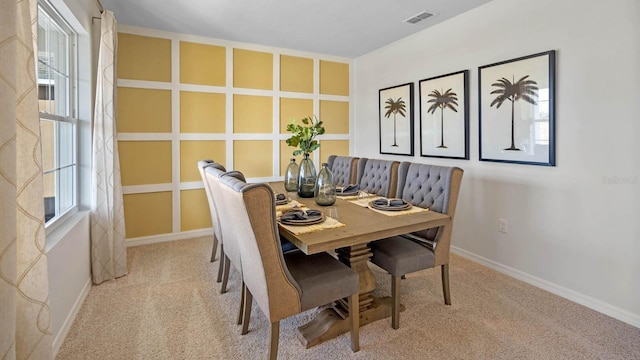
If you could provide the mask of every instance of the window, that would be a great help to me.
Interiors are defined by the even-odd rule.
[[[75,62],[76,58],[75,47],[76,35],[71,28],[51,6],[44,2],[38,3],[37,57],[37,78],[42,144],[42,160],[44,180],[44,199],[45,219],[47,226],[69,211],[76,208],[77,200],[76,150],[77,114]]]

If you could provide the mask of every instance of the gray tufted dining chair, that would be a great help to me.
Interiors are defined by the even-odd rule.
[[[245,180],[244,175],[237,171],[226,172],[214,167],[211,166],[204,168],[206,184],[210,187],[210,191],[215,195],[214,208],[217,215],[221,238],[221,257],[220,261],[223,267],[222,283],[220,293],[226,293],[230,267],[232,266],[240,273],[241,279],[244,279],[242,271],[240,251],[237,238],[227,210],[227,205],[222,198],[220,191],[220,178],[226,177],[233,178],[243,181]],[[237,324],[241,324],[242,319],[243,303],[245,299],[243,292],[241,290],[241,296],[239,309],[237,319]],[[240,288],[244,288],[244,284]]]
[[[332,173],[335,185],[344,187],[353,184],[357,184],[357,165],[359,158],[357,157],[344,156],[330,155],[327,160],[328,166]]]
[[[354,352],[359,350],[359,282],[357,273],[326,253],[308,255],[298,252],[283,254],[279,239],[278,227],[276,222],[274,193],[269,186],[263,183],[249,184],[241,180],[230,177],[220,177],[220,191],[235,237],[238,241],[241,255],[245,287],[243,334],[248,331],[252,300],[254,299],[271,324],[269,358],[277,359],[280,320],[313,308],[347,297],[350,317],[351,333],[351,347]]]
[[[445,304],[450,305],[451,301],[449,281],[449,258],[452,228],[460,186],[463,174],[463,170],[457,167],[447,167],[405,162],[401,162],[398,171],[399,175],[397,192],[397,196],[413,205],[449,215],[452,221],[449,225],[425,230],[372,242],[371,246],[373,254],[371,261],[389,273],[392,279],[392,328],[397,329],[399,325],[400,291],[400,278],[406,274],[433,267],[440,266]]]
[[[398,177],[398,170],[399,162],[395,161],[361,158],[358,161],[357,182],[361,190],[371,194],[392,198],[396,196]]]
[[[220,241],[221,237],[219,225],[219,221],[216,209],[214,205],[214,198],[209,186],[208,185],[205,176],[205,168],[210,166],[225,172],[225,168],[221,164],[217,163],[210,159],[199,160],[197,165],[202,179],[210,210],[213,232],[213,243],[211,257],[210,261],[214,263],[219,242],[220,244],[222,254],[222,245]],[[217,279],[217,282],[221,282],[223,267],[223,261],[220,261]]]

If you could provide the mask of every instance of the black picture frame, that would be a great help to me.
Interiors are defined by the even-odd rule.
[[[413,108],[414,88],[413,82],[390,87],[379,90],[379,134],[380,154],[405,155],[410,156],[414,156],[414,112]]]
[[[421,80],[418,82],[420,107],[420,156],[427,157],[458,159],[469,160],[469,91],[468,84],[469,70],[464,70]]]
[[[479,99],[479,160],[498,162],[546,166],[555,166],[555,50],[552,50],[478,67]]]

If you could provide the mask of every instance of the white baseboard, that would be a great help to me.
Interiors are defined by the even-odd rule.
[[[144,245],[180,240],[191,239],[191,238],[207,236],[213,236],[213,231],[211,227],[207,229],[201,229],[181,232],[179,233],[175,233],[156,235],[127,239],[126,241],[127,247],[130,247]]]
[[[59,331],[56,335],[53,341],[52,345],[53,355],[54,359],[67,336],[67,335],[86,298],[88,295],[92,285],[92,281],[90,277],[85,284],[81,292],[75,302],[71,310],[67,316]]]
[[[451,251],[456,254],[492,269],[559,296],[624,322],[640,329],[640,315],[636,314],[583,294],[548,281],[518,270],[468,251],[451,245]]]

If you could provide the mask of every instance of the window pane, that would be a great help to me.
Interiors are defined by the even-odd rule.
[[[68,89],[66,76],[63,75],[55,71],[52,71],[54,81],[52,85],[54,92],[55,101],[54,102],[54,109],[51,109],[54,114],[62,116],[68,116],[69,114],[67,110]]]
[[[73,206],[75,202],[74,200],[75,176],[75,166],[70,166],[59,170],[59,180],[58,184],[59,186],[58,193],[59,205],[59,209],[60,213],[63,213]]]
[[[49,50],[51,53],[52,63],[49,65],[57,72],[62,74],[66,76],[68,74],[67,67],[68,48],[67,43],[67,35],[58,27],[52,22],[50,29],[50,35]]]
[[[44,202],[45,218],[45,222],[49,221],[52,218],[56,215],[56,195],[56,171],[44,174],[43,178],[44,182]]]
[[[55,148],[55,128],[56,122],[49,120],[41,119],[40,126],[41,124],[41,133],[42,155],[43,171],[48,171],[53,169],[57,167],[56,163]]]
[[[57,163],[59,167],[64,167],[75,163],[74,154],[75,145],[74,136],[74,124],[62,122],[58,122],[58,131],[57,142],[56,146],[58,154],[58,159]]]

